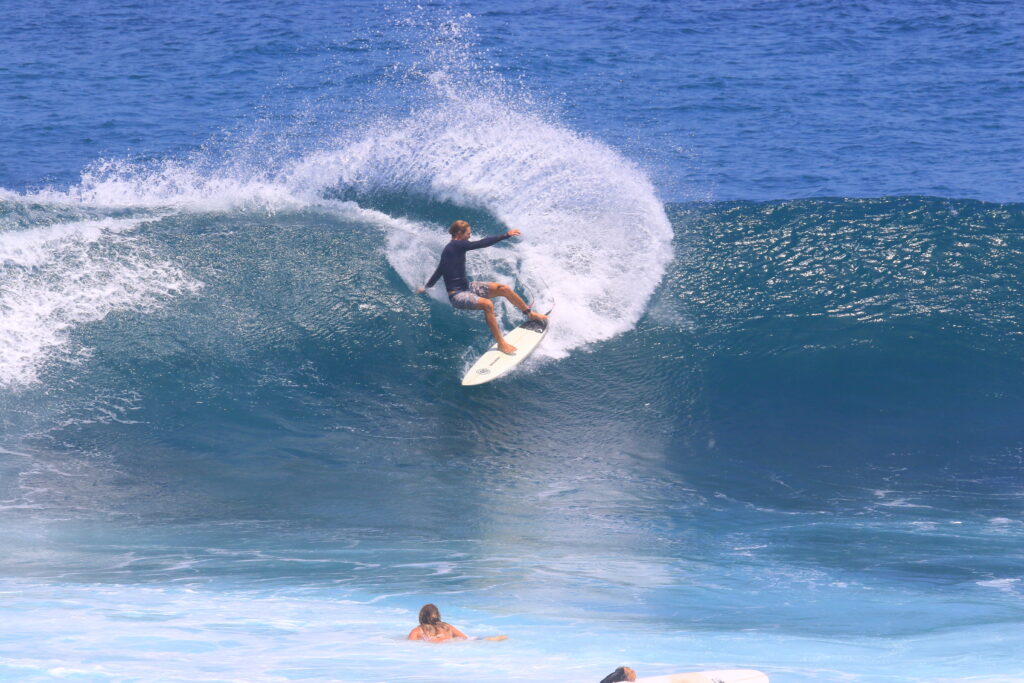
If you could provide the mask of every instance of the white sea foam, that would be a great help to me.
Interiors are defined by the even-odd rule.
[[[1016,578],[1001,578],[999,579],[994,579],[978,581],[975,583],[978,585],[984,587],[994,588],[1000,591],[1011,593],[1015,593],[1017,586],[1022,579]]]
[[[3,285],[0,289],[0,386],[19,386],[33,383],[45,362],[56,356],[70,353],[68,343],[70,331],[77,325],[100,320],[114,312],[152,307],[165,296],[199,287],[197,283],[168,261],[158,258],[128,234],[145,220],[101,218],[52,224],[26,230],[0,232],[0,271]]]
[[[17,198],[56,205],[86,206],[95,209],[172,209],[178,211],[207,212],[224,212],[251,209],[270,211],[301,208],[309,203],[310,198],[295,194],[294,190],[261,170],[231,166],[210,169],[200,160],[185,161],[169,160],[154,164],[139,164],[123,160],[103,160],[85,168],[78,184],[66,190],[41,189]]]
[[[530,115],[515,112],[486,100],[471,103],[453,100],[447,107],[419,113],[405,120],[382,125],[357,142],[305,157],[288,172],[288,184],[302,192],[339,185],[367,192],[400,192],[487,211],[503,224],[524,232],[511,249],[495,248],[471,254],[471,277],[507,282],[535,294],[541,302],[556,302],[556,321],[542,351],[552,357],[563,357],[574,348],[613,337],[634,327],[671,258],[672,229],[652,186],[641,170],[608,147]],[[448,239],[443,226],[409,221],[388,234],[388,260],[411,288],[421,286],[433,270],[441,246]]]
[[[554,325],[539,354],[559,359],[576,348],[619,335],[635,326],[672,256],[672,230],[662,204],[643,170],[609,147],[547,120],[528,102],[517,102],[474,72],[458,21],[438,33],[453,39],[429,57],[421,108],[402,117],[361,124],[360,132],[322,141],[316,149],[283,162],[214,164],[202,157],[144,165],[123,161],[101,161],[84,170],[80,183],[66,190],[46,189],[25,195],[3,194],[4,199],[86,208],[92,211],[163,209],[178,212],[270,211],[316,209],[360,214],[385,232],[387,259],[410,288],[424,284],[447,237],[444,223],[433,224],[367,210],[331,199],[339,190],[354,197],[402,196],[487,212],[503,225],[523,231],[520,239],[471,255],[470,276],[513,284],[543,306],[556,302]],[[172,264],[150,256],[116,256],[97,247],[134,228],[135,222],[119,218],[54,225],[2,236],[0,259],[8,258],[0,350],[0,384],[33,382],[41,362],[63,345],[72,326],[99,319],[114,311],[150,305],[163,295],[197,286]]]
[[[368,128],[360,138],[327,143],[269,176],[265,171],[248,174],[235,167],[203,173],[177,161],[146,169],[129,164],[103,164],[87,170],[80,184],[67,192],[45,191],[33,194],[31,200],[101,207],[168,208],[178,211],[278,210],[320,208],[376,223],[386,235],[387,259],[411,289],[421,285],[432,271],[447,236],[444,226],[385,214],[324,197],[328,190],[343,189],[358,195],[399,194],[486,211],[507,227],[521,229],[523,237],[496,248],[475,252],[470,258],[470,276],[512,284],[542,305],[556,303],[555,323],[540,353],[559,358],[578,347],[611,338],[635,326],[671,258],[671,227],[652,185],[639,168],[608,147],[530,114],[519,113],[503,102],[481,98],[472,102],[457,100]],[[116,220],[97,224],[45,228],[35,239],[59,242],[95,240],[118,229]],[[53,259],[50,245],[20,246],[23,258]]]

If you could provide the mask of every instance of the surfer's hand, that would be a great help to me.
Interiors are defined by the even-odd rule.
[[[422,287],[415,289],[415,294],[421,294],[425,292],[427,290],[423,287]]]
[[[521,234],[519,230],[517,229],[512,229],[514,230],[510,230],[506,233],[508,237],[516,237],[520,235]]]

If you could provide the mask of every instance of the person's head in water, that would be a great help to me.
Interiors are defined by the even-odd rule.
[[[407,640],[422,640],[432,642],[441,642],[456,639],[470,639],[467,635],[454,626],[441,620],[440,612],[434,604],[429,603],[422,606],[419,613],[419,625],[410,631]],[[506,640],[507,636],[499,635],[485,637],[481,640],[495,641]]]
[[[439,610],[433,603],[428,603],[423,606],[419,613],[419,623],[421,628],[424,633],[431,637],[437,634],[440,626],[445,624],[441,620]]]
[[[600,683],[615,683],[636,681],[636,671],[630,668],[624,666],[618,668],[603,679]]]
[[[448,230],[453,239],[461,239],[468,236],[471,231],[471,226],[466,220],[456,220],[450,225]]]

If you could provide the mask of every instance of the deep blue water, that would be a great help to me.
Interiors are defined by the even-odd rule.
[[[649,675],[710,668],[760,668],[777,681],[1024,681],[1024,284],[1022,9],[1006,2],[838,3],[264,3],[4,3],[0,32],[0,394],[0,680],[596,681],[622,663]],[[469,391],[457,378],[489,340],[482,319],[410,292],[430,275],[451,219],[467,217],[480,235],[517,227],[524,237],[471,255],[471,271],[557,303],[552,330],[535,357],[510,378]],[[508,642],[426,647],[402,641],[426,601],[469,634],[508,633]]]

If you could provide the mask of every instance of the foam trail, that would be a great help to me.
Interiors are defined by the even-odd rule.
[[[138,164],[123,160],[102,161],[92,165],[83,171],[79,184],[66,190],[48,188],[21,195],[6,194],[9,199],[38,202],[58,206],[82,206],[97,209],[169,209],[194,212],[229,212],[248,209],[271,211],[302,208],[318,198],[300,195],[266,171],[228,165],[218,168],[204,168],[208,165],[199,157],[190,161],[168,160],[152,165]]]

